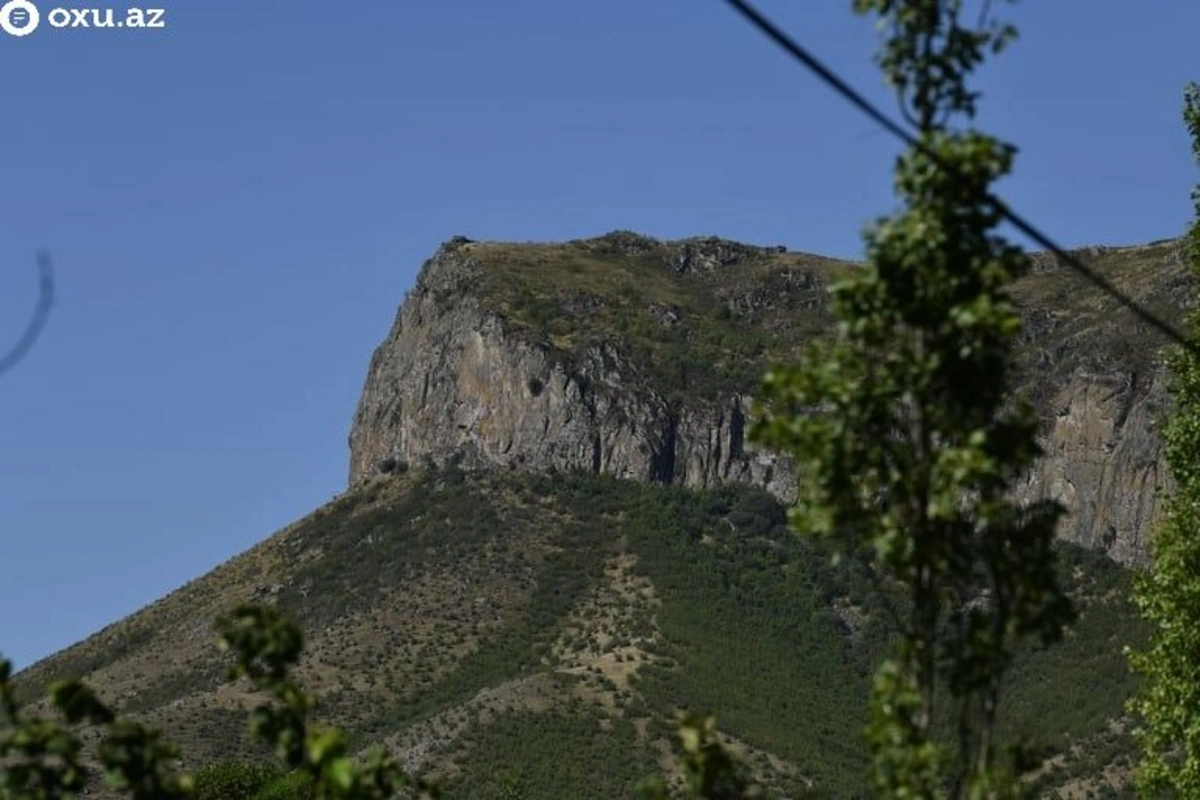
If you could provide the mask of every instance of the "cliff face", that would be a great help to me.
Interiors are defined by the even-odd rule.
[[[745,442],[752,388],[741,375],[758,375],[769,358],[783,356],[828,325],[823,298],[828,279],[845,264],[714,240],[662,243],[622,234],[560,246],[516,246],[450,242],[427,263],[383,344],[376,350],[352,427],[350,483],[357,484],[402,463],[461,461],[464,466],[543,470],[587,470],[642,480],[702,487],[733,481],[755,484],[786,500],[795,497],[795,476],[788,462]],[[1060,534],[1128,562],[1144,561],[1165,475],[1155,424],[1166,407],[1166,376],[1153,354],[1161,342],[1139,333],[1100,296],[1078,287],[1062,288],[1069,276],[1045,264],[1017,291],[1027,317],[1023,356],[1026,390],[1044,420],[1046,455],[1020,490],[1022,497],[1059,497],[1070,509]],[[1092,252],[1093,262],[1110,267],[1165,313],[1178,317],[1185,282],[1172,244]],[[738,350],[753,335],[766,336],[779,347]]]
[[[569,363],[544,343],[532,342],[466,290],[481,268],[467,253],[444,248],[424,269],[420,279],[403,304],[390,334],[374,355],[350,436],[352,484],[375,475],[389,458],[415,464],[427,459],[440,464],[457,457],[466,466],[498,465],[541,470],[588,470],[641,480],[701,487],[735,480],[760,485],[782,497],[794,496],[792,472],[772,454],[756,451],[744,441],[750,398],[737,392],[680,406],[649,386],[645,370],[610,341],[585,344]]]
[[[1060,526],[1060,534],[1077,543],[1103,550],[1122,563],[1144,563],[1148,556],[1149,538],[1159,517],[1159,489],[1169,489],[1169,474],[1162,460],[1162,447],[1156,426],[1167,409],[1166,376],[1160,369],[1141,379],[1136,372],[1119,368],[1106,372],[1080,372],[1073,374],[1053,397],[1053,407],[1039,410],[1052,415],[1041,440],[1045,453],[1018,495],[1028,499],[1048,497],[1062,501],[1069,513]]]

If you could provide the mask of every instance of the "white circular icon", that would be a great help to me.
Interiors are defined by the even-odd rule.
[[[29,0],[8,0],[0,9],[0,29],[12,36],[21,37],[31,33],[38,27],[40,16],[37,7]]]

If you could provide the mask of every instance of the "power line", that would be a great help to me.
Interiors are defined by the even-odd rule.
[[[944,171],[953,176],[959,176],[958,170],[925,145],[908,130],[888,116],[823,63],[745,0],[727,0],[742,16],[850,103],[907,145],[921,153]],[[1141,320],[1200,358],[1200,347],[1188,341],[1186,337],[1168,323],[1142,307],[1102,275],[1069,253],[995,195],[989,193],[984,197],[1003,218],[1031,239],[1052,253],[1055,257],[1134,313]]]
[[[54,297],[54,282],[52,265],[48,252],[38,252],[37,261],[39,273],[39,294],[32,317],[24,332],[11,349],[0,358],[0,375],[6,373],[19,363],[34,345],[46,323]]]

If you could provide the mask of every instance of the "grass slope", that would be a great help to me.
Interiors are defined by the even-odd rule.
[[[143,611],[20,675],[22,689],[33,694],[58,675],[81,674],[129,711],[166,728],[193,765],[249,751],[239,732],[254,699],[241,686],[222,684],[223,662],[212,645],[211,622],[216,615],[243,600],[273,601],[303,622],[309,647],[298,675],[321,696],[323,717],[352,730],[358,745],[384,740],[419,770],[443,777],[454,796],[495,796],[503,786],[523,788],[527,796],[628,797],[631,780],[670,765],[669,723],[679,709],[712,710],[774,796],[859,797],[866,757],[859,740],[869,676],[886,643],[883,609],[890,603],[861,566],[831,567],[826,553],[787,531],[782,507],[762,492],[736,488],[701,493],[582,475],[466,474],[452,468],[385,479],[342,498]],[[1063,647],[1025,657],[1015,673],[1006,725],[1045,757],[1059,757],[1038,779],[1047,791],[1127,746],[1100,741],[1131,687],[1118,646],[1141,635],[1124,599],[1127,577],[1118,567],[1069,547],[1064,572],[1086,611]]]

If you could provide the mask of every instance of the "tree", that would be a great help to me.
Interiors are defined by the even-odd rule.
[[[879,798],[999,797],[1006,789],[994,731],[1003,675],[1022,636],[1053,642],[1074,614],[1055,577],[1053,541],[1061,506],[1048,500],[1020,506],[1011,499],[1014,485],[1039,454],[1035,418],[1026,404],[1011,400],[1012,343],[1020,324],[1007,288],[1030,264],[1021,250],[994,234],[1002,213],[990,194],[992,184],[1011,170],[1014,148],[969,127],[978,97],[966,80],[989,53],[996,54],[1016,35],[1012,28],[984,18],[974,29],[964,25],[962,0],[854,0],[857,13],[877,15],[883,41],[877,59],[916,133],[916,143],[895,164],[895,188],[904,206],[866,232],[867,265],[832,290],[837,329],[833,341],[813,345],[798,366],[770,371],[765,380],[751,436],[762,444],[794,455],[801,471],[800,496],[791,518],[800,533],[831,537],[844,548],[868,552],[879,571],[904,587],[907,603],[900,644],[875,675],[867,737],[872,754],[872,789]],[[951,719],[954,733],[946,742],[935,733],[937,719]]]
[[[1144,617],[1154,626],[1147,650],[1129,653],[1132,667],[1145,678],[1144,686],[1129,706],[1144,722],[1135,735],[1143,754],[1136,775],[1140,794],[1153,797],[1166,793],[1181,797],[1200,797],[1200,576],[1200,360],[1192,350],[1180,347],[1172,350],[1167,359],[1173,376],[1170,390],[1176,407],[1164,433],[1166,461],[1178,488],[1167,501],[1163,524],[1158,528],[1153,544],[1153,568],[1138,575],[1133,599]],[[1192,83],[1184,91],[1183,119],[1191,137],[1193,158],[1200,164],[1200,86]],[[1200,185],[1191,192],[1196,215],[1184,239],[1184,252],[1193,273],[1200,278]],[[1188,336],[1193,347],[1200,345],[1200,311],[1192,311],[1188,319]]]

